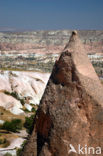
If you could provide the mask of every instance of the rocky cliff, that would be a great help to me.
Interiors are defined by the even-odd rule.
[[[103,127],[103,98],[102,94],[103,92],[103,88],[90,62],[87,57],[83,46],[76,32],[73,32],[69,42],[66,46],[58,61],[57,60],[55,64],[50,78],[43,96],[38,110],[36,115],[34,129],[32,134],[26,146],[25,145],[23,156],[77,156],[86,155],[84,156],[91,155],[89,156],[98,155],[102,155],[100,149],[103,149],[103,131],[102,133]],[[83,146],[82,151],[78,151],[78,146]],[[89,151],[88,147],[93,147],[93,149]]]

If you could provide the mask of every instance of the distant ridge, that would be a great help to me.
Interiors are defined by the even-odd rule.
[[[35,31],[23,30],[19,30],[8,28],[10,29],[6,29],[4,33],[2,30],[2,34],[0,31],[0,49],[5,51],[10,50],[23,50],[34,49],[34,52],[36,47],[45,47],[45,50],[41,48],[40,54],[41,52],[46,53],[49,49],[50,53],[60,53],[60,51],[62,51],[64,46],[65,46],[69,39],[72,31],[70,30],[61,30],[41,31]],[[79,30],[77,31],[79,35],[81,40],[85,47],[86,51],[86,53],[102,53],[103,51],[103,31],[95,30],[97,31],[89,30],[91,31],[84,30],[86,31],[80,30],[79,32]],[[28,46],[27,44],[29,44],[29,48]],[[23,45],[20,45],[21,44]]]
[[[13,32],[17,30],[14,28],[4,27],[0,27],[0,32]]]

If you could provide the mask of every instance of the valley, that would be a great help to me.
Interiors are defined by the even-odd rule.
[[[30,134],[33,123],[33,120],[37,109],[43,94],[51,73],[56,60],[58,60],[60,55],[69,39],[71,31],[66,30],[62,31],[47,31],[27,32],[15,33],[7,32],[5,33],[1,32],[0,35],[0,84],[1,82],[0,89],[0,147],[0,156],[4,156],[7,152],[14,156],[22,150],[22,147],[25,142]],[[79,31],[80,36],[81,40],[84,45],[89,58],[91,62],[94,67],[96,72],[103,83],[103,31]],[[20,125],[20,127],[16,129],[10,129],[10,124],[14,126],[17,121]],[[27,124],[31,122],[31,125]]]

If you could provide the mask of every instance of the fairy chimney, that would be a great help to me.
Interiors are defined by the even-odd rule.
[[[84,155],[85,156],[89,155],[92,156],[103,155],[103,153],[101,154],[103,147],[103,88],[95,71],[87,56],[83,45],[80,40],[76,31],[74,31],[71,36],[70,40],[67,44],[59,59],[55,64],[51,75],[46,88],[38,109],[35,119],[34,128],[33,132],[26,146],[25,146],[23,155],[28,156],[80,156]],[[79,146],[84,148],[79,152]],[[90,151],[89,147],[93,147]]]

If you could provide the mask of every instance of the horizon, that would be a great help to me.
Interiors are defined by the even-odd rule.
[[[47,32],[54,31],[52,32],[59,31],[71,31],[71,32],[76,30],[77,31],[103,31],[103,29],[49,29],[47,30],[43,29],[45,30],[41,29],[30,29],[32,30],[25,29],[21,29],[7,28],[0,28],[0,32],[3,33],[10,33],[8,32],[13,33],[17,33],[30,32],[38,32],[42,31]]]
[[[41,29],[43,30],[37,30],[39,29],[35,30],[36,29],[32,30],[20,29],[13,29],[9,28],[1,29],[0,27],[0,33],[21,33],[34,32],[41,32],[39,31],[47,32],[54,31],[52,32],[61,31],[71,31],[72,32],[76,30],[77,31],[88,31],[86,32],[91,31],[89,32],[96,31],[103,31],[103,29],[80,29],[82,30],[78,29],[57,29],[49,30],[45,30]]]
[[[8,0],[4,1],[0,1],[0,31],[27,31],[54,30],[103,30],[103,19],[102,21],[103,10],[102,5],[103,7],[103,1],[101,0],[92,0],[94,1],[86,0],[78,0],[76,3],[75,0],[28,0],[17,0],[19,1],[13,0]]]

